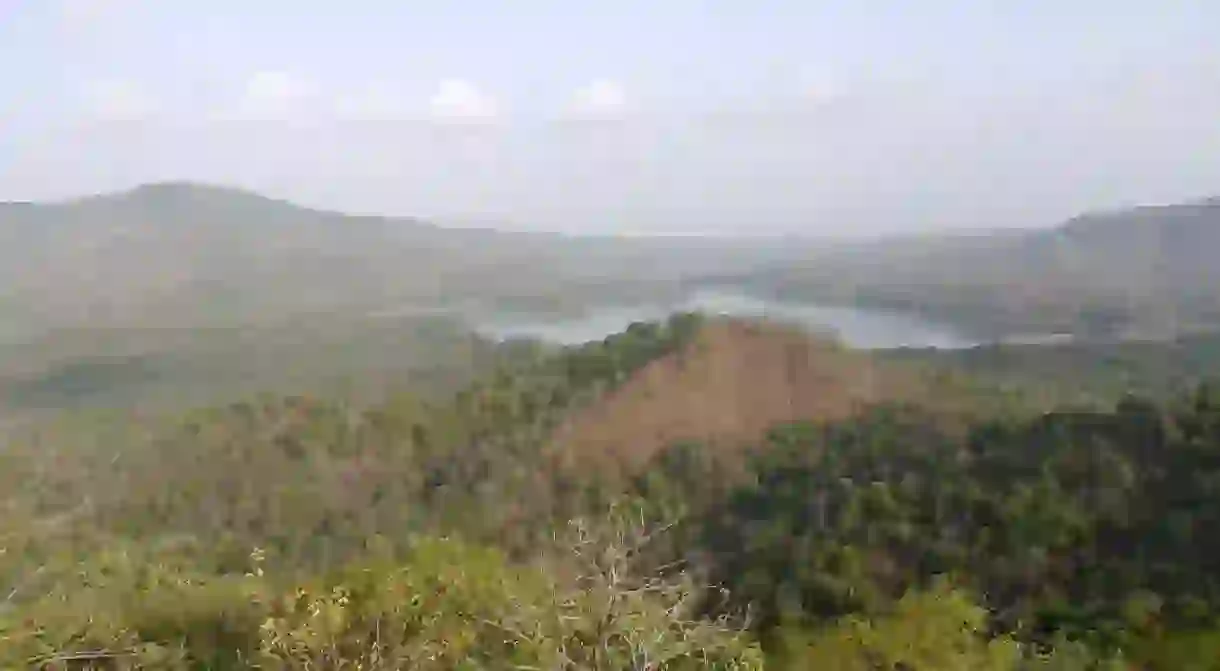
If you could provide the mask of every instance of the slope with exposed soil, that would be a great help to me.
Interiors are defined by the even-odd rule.
[[[729,449],[754,441],[776,424],[804,420],[832,420],[849,416],[867,404],[888,401],[911,400],[929,396],[929,382],[915,369],[876,360],[866,353],[850,350],[832,341],[814,338],[800,330],[772,323],[724,319],[708,323],[691,344],[684,349],[656,359],[594,403],[575,411],[553,435],[553,447],[582,461],[590,456],[607,456],[637,465],[675,441],[697,440]]]

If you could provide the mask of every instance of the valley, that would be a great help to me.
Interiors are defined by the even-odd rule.
[[[1220,2],[935,2],[281,3],[0,0],[0,671],[1220,671],[1220,38]]]
[[[1156,247],[1177,262],[1170,286],[1156,272],[1140,276],[1148,298],[1115,303],[1109,263],[1133,264],[1134,248],[1092,247],[1098,223],[979,242],[885,241],[860,247],[771,240],[602,239],[470,230],[317,212],[240,191],[164,183],[70,203],[0,208],[7,257],[6,338],[0,353],[0,668],[61,668],[67,658],[118,659],[137,669],[343,668],[508,668],[503,661],[557,669],[712,669],[901,668],[1178,670],[1220,642],[1220,585],[1210,529],[1217,519],[1220,339],[1201,298],[1174,302],[1177,318],[1161,322],[1145,309],[1170,296],[1212,297],[1211,279],[1178,244]],[[1156,240],[1177,240],[1182,213],[1171,209],[1163,220],[1141,211]],[[1030,251],[1028,281],[1010,283],[1014,244]],[[632,666],[640,654],[668,655],[674,666]],[[1089,258],[1064,273],[1063,258]]]

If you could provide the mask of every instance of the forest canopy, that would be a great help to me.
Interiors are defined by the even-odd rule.
[[[558,353],[521,348],[494,371],[446,398],[404,393],[366,405],[321,396],[255,397],[168,416],[105,418],[71,415],[8,435],[0,457],[0,668],[329,669],[805,669],[1220,669],[1220,549],[1212,532],[1220,523],[1220,396],[1207,384],[1172,398],[1129,398],[1088,410],[957,413],[915,401],[874,403],[845,418],[778,423],[741,450],[699,440],[678,441],[632,468],[595,468],[566,458],[553,432],[576,409],[598,403],[661,358],[695,345],[704,323],[697,315],[682,315]]]

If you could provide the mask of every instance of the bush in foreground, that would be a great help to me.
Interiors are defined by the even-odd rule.
[[[687,581],[632,578],[633,547],[602,543],[597,536],[578,532],[564,561],[512,566],[500,552],[448,539],[419,539],[406,559],[370,558],[321,579],[293,583],[263,573],[257,552],[252,570],[244,575],[200,575],[171,562],[120,552],[100,556],[47,592],[44,597],[0,616],[0,668],[213,669],[634,669],[717,669],[743,671],[763,668],[759,647],[721,622],[700,621],[693,614],[695,592]]]

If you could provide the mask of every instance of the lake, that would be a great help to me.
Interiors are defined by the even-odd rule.
[[[811,331],[832,334],[849,346],[864,349],[887,349],[903,347],[932,347],[946,349],[959,349],[981,344],[952,326],[931,321],[915,315],[871,309],[761,300],[744,294],[721,291],[701,291],[678,303],[596,308],[576,319],[521,318],[510,315],[492,315],[473,319],[474,329],[485,336],[498,339],[531,338],[562,344],[573,344],[602,339],[608,335],[625,330],[632,322],[660,320],[675,312],[688,311],[741,317],[768,318],[799,325]]]

